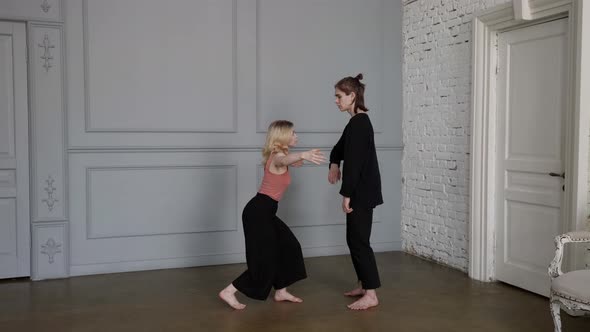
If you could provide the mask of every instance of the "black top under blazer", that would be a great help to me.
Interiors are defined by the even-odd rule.
[[[380,174],[374,139],[374,131],[368,115],[364,113],[359,113],[351,118],[346,126],[342,135],[337,143],[333,148],[330,154],[330,164],[337,164],[340,168],[340,161],[344,161],[342,176],[342,184],[340,192],[342,196],[351,198],[351,207],[356,206],[368,208],[373,208],[383,203]]]

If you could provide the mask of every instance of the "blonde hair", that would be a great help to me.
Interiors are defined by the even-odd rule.
[[[263,160],[263,164],[265,165],[272,153],[281,152],[287,154],[289,149],[288,145],[292,136],[294,126],[292,122],[285,120],[278,120],[271,123],[268,128],[265,144],[262,151]]]

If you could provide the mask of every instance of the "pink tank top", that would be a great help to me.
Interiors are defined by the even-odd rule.
[[[270,165],[273,155],[271,155],[267,161],[264,170],[264,174],[260,188],[258,192],[267,195],[277,201],[280,201],[283,195],[290,183],[291,179],[288,168],[286,172],[282,174],[275,174],[270,172]]]

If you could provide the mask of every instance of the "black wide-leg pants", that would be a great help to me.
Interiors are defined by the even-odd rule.
[[[264,301],[269,295],[271,288],[281,289],[307,277],[301,247],[298,241],[286,224],[276,216],[278,202],[266,195],[259,193],[248,202],[243,211],[242,218],[245,238],[247,269],[232,284],[242,293],[251,298]]]
[[[352,260],[355,271],[359,280],[362,284],[362,289],[375,289],[380,287],[381,285],[374,253],[370,245],[370,239],[373,217],[373,208],[366,208],[355,206],[352,212],[346,215],[346,237]]]

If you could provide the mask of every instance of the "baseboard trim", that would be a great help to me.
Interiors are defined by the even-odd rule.
[[[229,253],[227,254],[220,254],[204,255],[189,257],[134,261],[94,264],[70,265],[70,276],[77,276],[99,274],[117,273],[130,272],[189,267],[245,263],[245,253]],[[330,256],[348,254],[348,247],[344,245],[336,245],[334,246],[308,247],[303,248],[304,257],[311,257]],[[390,242],[384,242],[372,243],[373,250],[376,252],[397,251],[401,251],[401,241],[394,241]]]

